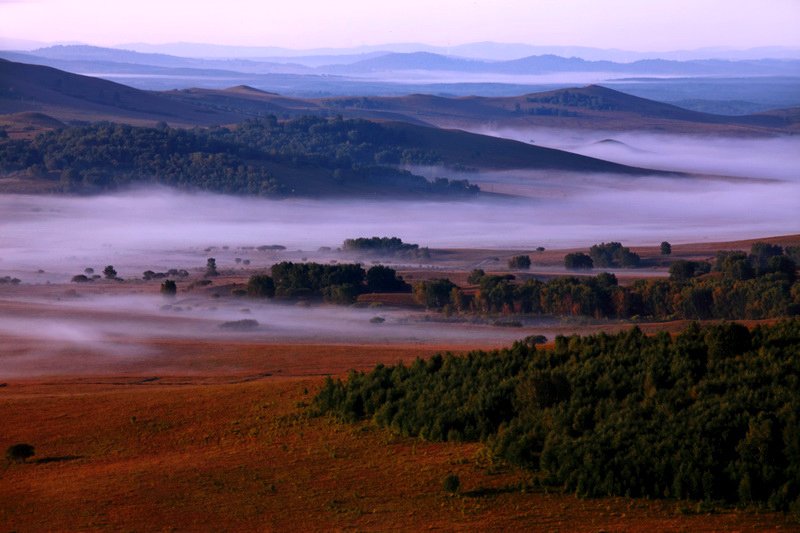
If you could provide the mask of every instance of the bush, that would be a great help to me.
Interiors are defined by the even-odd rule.
[[[6,451],[6,456],[9,461],[18,462],[22,462],[35,455],[35,447],[29,444],[21,443],[10,446]]]
[[[71,282],[76,283],[86,283],[92,281],[92,280],[85,275],[81,274],[79,275],[74,276],[71,278]]]
[[[160,290],[161,294],[167,297],[174,297],[177,293],[177,286],[175,282],[171,280],[165,280],[161,285]]]
[[[443,479],[443,488],[446,492],[453,493],[458,493],[460,486],[460,481],[459,477],[455,474],[451,473]]]
[[[538,345],[547,343],[547,337],[543,335],[530,335],[521,340],[521,342],[530,346]]]
[[[247,331],[255,329],[260,325],[256,320],[252,319],[242,319],[244,320],[231,321],[222,323],[217,327],[224,329],[239,331]]]

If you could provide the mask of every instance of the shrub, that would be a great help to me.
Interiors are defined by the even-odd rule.
[[[165,280],[161,285],[160,290],[161,294],[167,297],[174,297],[177,293],[177,286],[175,282],[171,280]]]
[[[443,479],[443,488],[446,492],[453,493],[458,493],[460,486],[460,481],[459,477],[455,474],[451,473]]]
[[[18,462],[22,462],[35,455],[35,447],[32,445],[24,443],[21,443],[10,446],[6,451],[6,456],[9,461]]]
[[[217,327],[224,329],[239,331],[245,331],[252,330],[258,327],[259,323],[253,319],[241,319],[243,320],[231,321],[222,323]]]

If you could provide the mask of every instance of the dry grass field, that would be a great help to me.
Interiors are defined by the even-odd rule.
[[[799,527],[786,516],[753,510],[717,509],[712,513],[692,502],[634,500],[621,498],[588,500],[528,489],[526,473],[487,461],[477,444],[432,443],[392,435],[366,423],[351,425],[309,416],[308,404],[323,378],[285,378],[219,375],[210,366],[205,373],[189,376],[127,376],[79,377],[13,381],[2,387],[0,405],[4,443],[28,442],[36,445],[36,456],[25,463],[6,466],[0,484],[0,528],[5,531],[337,531],[341,530],[394,531],[442,530],[447,531],[792,531]],[[461,479],[460,495],[444,492],[442,480],[451,472]]]
[[[137,358],[71,347],[48,351],[46,340],[21,331],[0,336],[0,449],[23,442],[36,446],[36,455],[23,463],[0,463],[0,532],[122,531],[127,532],[172,531],[590,531],[639,532],[662,531],[800,531],[800,523],[788,515],[682,501],[615,498],[583,499],[530,487],[527,472],[491,461],[479,444],[435,443],[394,435],[368,423],[346,424],[313,415],[310,402],[327,375],[344,376],[351,369],[367,370],[377,365],[429,357],[435,353],[502,346],[497,337],[481,342],[324,342],[310,338],[230,341],[223,338],[122,338],[115,344],[121,353],[143,353]],[[7,318],[69,318],[91,322],[103,320],[104,311],[44,305],[45,296],[71,290],[73,286],[43,285],[4,288],[0,314]],[[554,324],[545,327],[548,336],[627,328],[630,324]],[[78,291],[130,291],[134,286],[124,283],[81,287]],[[453,253],[455,275],[465,277],[464,265],[472,264],[473,256]],[[683,329],[684,323],[639,324],[645,332]],[[461,478],[459,494],[444,491],[442,480],[452,472]],[[675,255],[708,255],[709,247],[675,246]],[[20,301],[18,291],[40,291],[36,302]],[[383,304],[410,305],[407,296],[387,297]],[[158,292],[158,283],[136,283],[136,290]],[[548,251],[540,258],[544,267],[558,258]],[[133,310],[110,319],[139,320]],[[642,251],[645,258],[655,259],[656,250]],[[6,373],[11,368],[26,370],[16,374]],[[749,244],[728,243],[728,249]],[[416,271],[415,280],[428,275]],[[242,282],[233,277],[223,283]],[[173,318],[176,328],[183,318]]]

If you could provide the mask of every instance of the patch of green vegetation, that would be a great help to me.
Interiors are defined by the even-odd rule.
[[[397,433],[433,440],[484,441],[496,456],[537,472],[542,483],[587,496],[622,495],[735,502],[743,505],[761,501],[776,510],[800,509],[800,354],[800,319],[752,328],[733,323],[704,327],[694,324],[675,338],[664,332],[648,338],[637,328],[614,335],[556,337],[554,349],[540,350],[523,342],[505,350],[471,352],[463,356],[439,355],[407,365],[379,366],[369,373],[351,372],[346,381],[329,379],[314,400],[315,408],[349,421],[368,419]]]
[[[289,166],[301,171],[318,170],[334,185],[370,186],[388,190],[412,191],[442,195],[473,195],[480,189],[464,180],[437,179],[432,182],[399,168],[408,164],[440,164],[442,159],[435,154],[407,147],[404,134],[366,120],[327,119],[307,116],[280,122],[274,116],[261,120],[249,120],[233,128],[185,129],[170,128],[164,124],[157,127],[140,127],[109,123],[70,127],[42,134],[31,140],[0,139],[0,168],[7,171],[24,171],[28,176],[58,181],[63,191],[88,193],[114,190],[130,184],[157,183],[182,189],[265,196],[291,194],[296,187],[295,183],[270,171],[269,165]]]

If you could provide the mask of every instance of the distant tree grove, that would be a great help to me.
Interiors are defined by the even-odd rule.
[[[315,409],[349,421],[367,419],[394,432],[430,440],[483,441],[494,455],[534,471],[536,483],[557,487],[584,496],[641,496],[724,501],[745,505],[761,502],[776,510],[800,511],[800,322],[794,319],[748,329],[734,322],[701,328],[696,322],[674,338],[665,332],[646,337],[638,328],[612,335],[557,337],[553,348],[543,350],[522,342],[503,350],[471,352],[463,356],[439,355],[407,365],[379,366],[367,373],[352,371],[346,380],[329,379],[314,400]]]
[[[328,302],[340,304],[354,303],[360,294],[379,292],[411,292],[411,287],[392,269],[382,265],[376,265],[365,271],[360,264],[347,264],[327,265],[313,262],[303,263],[296,263],[285,261],[272,266],[270,275],[260,274],[249,277],[245,294],[255,297],[286,299],[323,299]]]
[[[308,116],[282,122],[271,116],[260,120],[252,119],[231,128],[181,129],[167,127],[140,127],[106,122],[82,126],[72,126],[42,134],[31,140],[0,138],[0,167],[4,172],[22,171],[31,177],[56,181],[62,191],[90,193],[114,190],[134,183],[157,183],[177,188],[262,196],[290,194],[294,185],[271,173],[269,163],[321,170],[335,186],[351,183],[404,192],[412,191],[442,195],[475,195],[480,189],[464,180],[436,179],[432,182],[399,167],[408,164],[442,164],[439,155],[408,147],[404,134],[367,120],[328,119]]]
[[[478,285],[477,290],[469,294],[447,280],[424,281],[418,284],[415,291],[421,304],[431,308],[452,312],[491,314],[534,314],[556,316],[578,316],[620,318],[643,317],[657,319],[763,319],[800,315],[800,284],[797,280],[796,263],[783,249],[767,249],[756,242],[751,254],[740,252],[719,252],[713,263],[678,260],[671,265],[669,279],[653,279],[639,280],[628,286],[619,286],[615,275],[603,272],[594,277],[563,276],[544,282],[533,278],[521,283],[513,283],[513,277],[488,275],[477,269],[470,273],[469,282]],[[451,297],[445,298],[443,294],[445,281]],[[435,292],[437,296],[433,298],[428,295]]]

